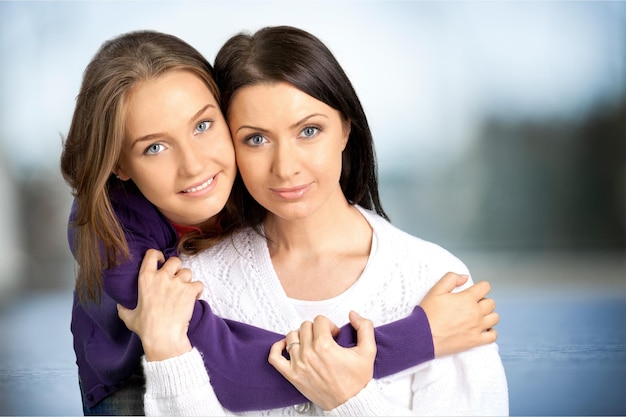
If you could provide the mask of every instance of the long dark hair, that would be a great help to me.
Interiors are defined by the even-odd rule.
[[[349,202],[373,210],[388,220],[379,199],[376,160],[372,135],[363,108],[351,83],[340,65],[331,52],[318,38],[303,30],[287,26],[265,27],[253,34],[240,33],[230,38],[219,51],[214,64],[217,84],[221,94],[221,105],[227,119],[233,95],[242,87],[265,82],[286,82],[338,111],[351,122],[351,129],[347,145],[343,153],[340,186]],[[243,223],[249,226],[259,226],[266,214],[266,210],[251,197],[238,173],[231,196],[238,207]]]

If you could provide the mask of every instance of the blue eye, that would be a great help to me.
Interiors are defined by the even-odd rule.
[[[208,131],[212,124],[212,122],[210,121],[202,121],[196,125],[195,131],[196,133],[200,133]]]
[[[245,140],[245,143],[249,144],[253,146],[257,146],[261,145],[266,142],[266,138],[260,135],[252,135]]]
[[[144,154],[150,155],[154,155],[159,153],[164,150],[165,146],[159,143],[155,143],[150,145],[145,149]]]
[[[309,138],[316,136],[318,134],[320,129],[316,127],[311,126],[307,126],[301,131],[301,135],[304,137]]]

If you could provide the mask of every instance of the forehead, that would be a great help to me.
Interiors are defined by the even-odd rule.
[[[218,107],[213,95],[203,80],[195,74],[188,71],[173,71],[157,77],[140,81],[133,86],[127,97],[126,113],[127,127],[133,129],[145,123],[154,124],[160,124],[174,121],[178,119],[187,119],[192,116],[200,109],[208,104]]]
[[[311,112],[330,113],[339,113],[323,102],[309,95],[291,84],[284,82],[273,82],[271,83],[262,83],[246,86],[240,89],[234,94],[229,107],[229,114],[231,121],[241,121],[241,119],[268,119],[288,121]]]
[[[158,76],[139,81],[133,85],[128,94],[127,100],[130,105],[140,102],[144,105],[157,100],[173,100],[182,98],[205,97],[212,94],[202,78],[192,72],[181,70],[177,70],[168,72]]]

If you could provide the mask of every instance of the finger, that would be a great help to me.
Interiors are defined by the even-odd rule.
[[[203,283],[199,281],[195,281],[190,283],[194,290],[196,295],[195,299],[200,299],[203,293],[204,289],[204,285]]]
[[[268,362],[284,376],[286,375],[285,373],[289,370],[290,364],[288,359],[286,359],[282,352],[286,349],[287,343],[286,339],[282,339],[271,346],[270,351],[268,358]]]
[[[470,287],[463,291],[471,296],[478,301],[485,297],[491,290],[491,285],[486,281],[483,281],[476,283]]]
[[[291,331],[286,335],[285,342],[286,340],[285,346],[285,350],[289,355],[293,348],[300,345],[300,331]]]
[[[301,341],[300,340],[300,335],[298,330],[294,331],[290,331],[289,334],[288,332],[285,339],[287,345]]]
[[[327,316],[319,315],[314,319],[312,328],[313,332],[313,341],[314,345],[318,348],[326,348],[330,342],[335,343],[333,336],[337,334],[340,330]]]
[[[313,342],[313,322],[309,321],[305,321],[300,325],[299,338],[300,343],[299,347],[311,346]]]
[[[121,304],[117,304],[117,309],[119,318],[128,326],[128,322],[127,322],[130,318],[130,317],[132,310],[128,309],[122,305]]]
[[[176,274],[181,268],[181,262],[179,258],[177,257],[169,257],[162,266],[160,270],[168,272],[171,276],[176,275]]]
[[[492,328],[498,324],[500,319],[499,314],[494,312],[489,314],[484,317],[482,322],[483,324],[483,328],[488,329]]]
[[[193,300],[200,298],[204,290],[204,286],[202,282],[196,281],[191,282],[172,282],[173,285],[170,285],[168,290],[173,298],[178,292],[180,299],[191,300],[193,296]]]
[[[429,292],[436,295],[442,294],[449,293],[455,289],[458,286],[463,284],[470,278],[466,275],[459,275],[452,272],[448,272],[433,286]]]
[[[489,329],[481,333],[481,342],[484,344],[495,343],[497,339],[498,335],[498,334],[497,330],[493,329]]]
[[[180,279],[181,281],[189,283],[192,279],[192,271],[188,268],[181,268],[175,275],[174,277]]]
[[[314,338],[315,334],[318,330],[326,335],[331,334],[339,330],[338,326],[327,317],[323,315],[319,315],[313,320],[313,324]]]
[[[143,259],[141,264],[139,273],[150,271],[157,271],[159,262],[163,262],[165,260],[162,252],[155,249],[149,249],[146,253]]]
[[[494,300],[490,298],[483,298],[478,302],[479,306],[479,309],[482,315],[485,316],[494,311],[496,306],[495,300]]]
[[[458,287],[463,285],[468,282],[469,278],[469,276],[470,275],[450,273],[456,276],[456,280],[455,287]]]
[[[374,327],[372,321],[364,318],[354,311],[351,311],[349,316],[351,324],[357,332],[357,347],[373,354],[376,352],[376,345],[374,333]]]

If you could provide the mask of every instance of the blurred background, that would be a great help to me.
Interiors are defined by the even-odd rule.
[[[65,238],[71,195],[59,172],[58,162],[85,66],[103,41],[128,30],[153,29],[178,35],[203,52],[211,62],[225,39],[242,30],[253,31],[265,25],[291,24],[310,31],[327,43],[349,75],[365,107],[376,140],[383,202],[394,224],[417,236],[441,244],[464,260],[476,280],[490,280],[501,317],[499,346],[509,381],[511,415],[626,415],[626,388],[626,1],[558,2],[251,1],[159,1],[23,2],[1,1],[0,6],[0,226],[6,237],[0,241],[0,415],[77,415],[82,414],[69,327],[74,268]]]

